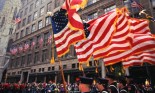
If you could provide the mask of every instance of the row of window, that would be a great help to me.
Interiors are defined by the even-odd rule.
[[[37,27],[38,27],[38,29],[40,29],[44,27],[43,20],[40,20],[38,21],[38,26],[37,26],[37,24],[34,23],[34,24],[31,25],[32,26],[26,27],[25,31],[24,31],[24,29],[23,30],[21,30],[21,32],[16,33],[16,40],[34,32],[37,30]],[[45,18],[45,26],[48,26],[50,24],[50,20],[49,17],[47,17]],[[23,22],[25,22],[23,21]],[[19,24],[20,25],[20,23]],[[19,33],[21,33],[19,34]],[[24,32],[25,32],[25,33]],[[19,35],[20,35],[20,36]]]
[[[76,69],[79,68],[79,63],[73,63],[71,66],[72,69]],[[54,71],[55,70],[55,66],[51,66],[53,67],[49,67],[48,66],[47,71]],[[95,63],[96,64],[94,60],[94,63],[91,61],[89,61],[89,66],[96,66]],[[38,72],[45,72],[45,68],[40,68],[39,67]],[[38,71],[35,69],[31,69],[31,73],[36,73]],[[63,69],[67,69],[67,65],[63,65]],[[12,72],[12,75],[15,75],[16,73],[17,72]],[[21,70],[20,72],[19,70],[17,74],[21,74]],[[11,73],[8,73],[8,75],[11,75]],[[98,61],[97,64],[98,65],[99,65]],[[60,68],[59,67],[59,69],[60,69]]]

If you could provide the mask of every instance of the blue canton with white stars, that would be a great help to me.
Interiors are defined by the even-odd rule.
[[[63,9],[58,10],[60,11],[55,12],[53,16],[51,17],[51,21],[53,29],[54,34],[56,34],[63,30],[67,25],[68,23],[68,19],[67,14],[66,16],[67,11]]]

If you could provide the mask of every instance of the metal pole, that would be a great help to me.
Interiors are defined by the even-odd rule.
[[[62,78],[64,87],[65,89],[65,93],[69,93],[68,92],[66,88],[66,83],[63,70],[62,65],[62,61],[61,63],[60,57],[58,58],[60,69]]]
[[[102,78],[105,78],[106,74],[106,69],[104,64],[104,60],[102,59],[99,60],[101,64],[101,72]]]

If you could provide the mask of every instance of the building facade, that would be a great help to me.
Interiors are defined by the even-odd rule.
[[[25,50],[25,48],[21,51],[17,53],[15,54],[17,55],[11,55],[10,59],[10,63],[7,72],[7,81],[10,82],[16,82],[20,81],[25,82],[47,82],[50,80],[57,82],[63,81],[61,79],[60,69],[58,60],[57,55],[55,50],[54,43],[50,44],[48,42],[48,37],[53,34],[52,33],[52,26],[51,26],[47,12],[52,11],[53,11],[57,8],[63,4],[64,0],[23,0],[22,3],[22,7],[19,11],[22,21],[18,23],[16,28],[15,35],[13,39],[13,41],[12,46],[17,47],[21,47],[19,46],[26,47],[24,46],[29,45]],[[129,1],[122,2],[121,0],[89,0],[87,7],[83,10],[80,10],[79,13],[81,15],[82,19],[87,21],[96,18],[101,15],[117,7],[121,7],[125,5],[130,7],[127,2]],[[64,70],[65,80],[68,82],[74,82],[78,76],[83,74],[83,72],[79,71],[79,64],[77,60],[75,51],[73,46],[71,46],[69,52],[61,58],[63,70]],[[97,62],[97,66],[95,65],[96,61],[92,60],[91,59],[89,63],[89,67],[84,66],[84,70],[87,75],[92,77],[95,76],[95,69],[98,68],[100,73],[99,73],[101,76],[101,62]],[[50,60],[52,56],[56,59],[54,64],[50,64]],[[154,3],[149,2],[150,7],[151,11],[153,11],[152,4]],[[35,42],[34,46],[32,43]],[[145,0],[141,0],[141,2],[143,1]]]
[[[1,0],[0,5],[1,6],[0,9],[0,80],[1,82],[2,74],[4,70],[7,66],[7,64],[9,61],[8,62],[9,58],[9,54],[8,56],[6,52],[9,50],[7,48],[11,33],[12,35],[15,28],[15,23],[13,21],[14,18],[12,17],[15,17],[15,13],[19,10],[20,6],[20,0],[13,0],[15,1],[9,0]]]

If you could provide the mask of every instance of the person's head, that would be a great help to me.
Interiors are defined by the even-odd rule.
[[[90,85],[92,85],[93,81],[93,79],[92,78],[84,77],[80,77],[80,79],[79,88],[80,92],[90,92]]]
[[[106,79],[109,81],[108,84],[112,84],[113,83],[115,79],[115,75],[113,74],[106,74]]]
[[[131,76],[125,76],[127,84],[129,84],[133,82],[133,77]]]
[[[98,83],[97,81],[96,88],[100,91],[101,91],[106,89],[108,84],[108,80],[103,78],[98,78]]]
[[[122,88],[126,86],[126,81],[124,77],[119,77],[118,82],[118,88],[122,89]]]

